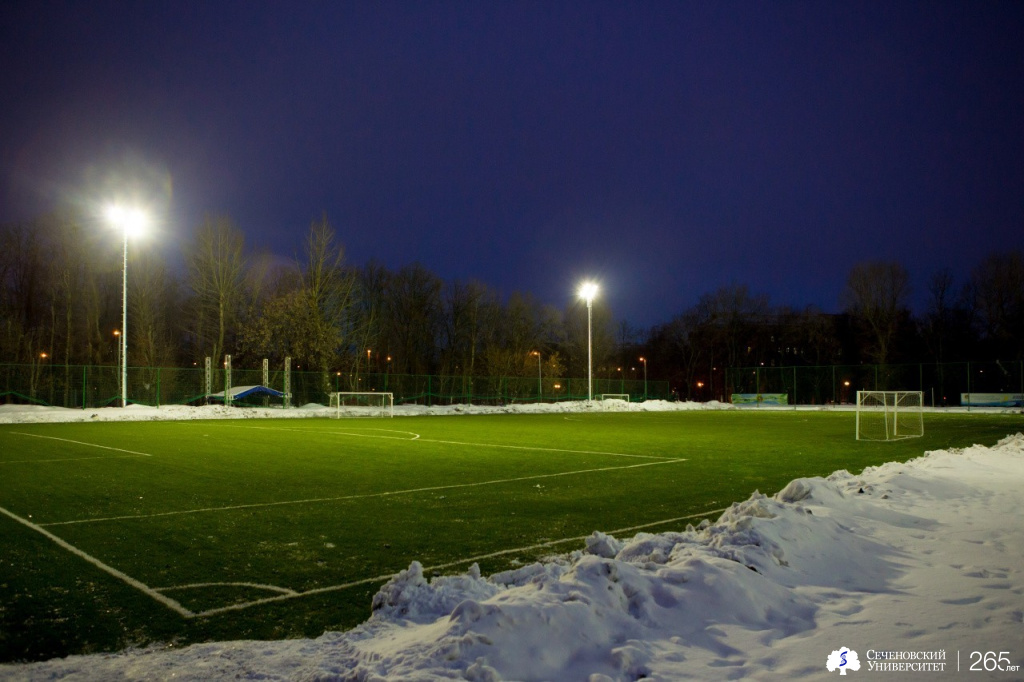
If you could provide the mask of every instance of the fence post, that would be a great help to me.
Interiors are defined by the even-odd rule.
[[[204,363],[205,371],[204,378],[205,386],[204,405],[210,405],[210,396],[212,392],[212,362],[211,357],[207,356]]]
[[[224,365],[225,369],[224,396],[224,406],[231,406],[233,401],[231,395],[230,395],[232,387],[232,378],[231,355],[225,355]]]
[[[291,384],[291,356],[285,358],[283,383],[284,393],[283,403],[285,408],[290,408],[292,403]]]
[[[87,375],[88,365],[83,365],[82,386],[82,410],[86,409],[87,405]]]
[[[156,405],[159,409],[161,402],[160,404],[161,390],[161,368],[157,368],[156,388],[157,386],[156,397]]]
[[[970,396],[971,392],[971,375],[970,360],[967,363],[967,386],[968,404],[967,409],[969,413],[971,404]]]

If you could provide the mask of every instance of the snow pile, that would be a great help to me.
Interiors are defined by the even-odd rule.
[[[127,408],[115,407],[82,409],[8,404],[0,405],[0,424],[16,423],[138,421],[229,419],[243,419],[333,417],[338,410],[315,403],[309,403],[294,409],[226,406],[222,404],[201,406],[166,405],[158,407],[130,404]],[[395,405],[394,416],[481,414],[513,414],[604,412],[650,412],[733,409],[731,404],[714,401],[703,403],[656,400],[628,403],[624,401],[611,400],[607,401],[568,401],[553,403],[512,403],[500,406],[463,404],[427,406],[423,405]]]
[[[900,652],[900,661],[940,662],[947,679],[960,668],[966,675],[971,651],[1004,651],[1015,666],[1024,663],[1024,583],[1021,485],[1024,481],[1024,435],[1016,434],[993,446],[934,452],[908,463],[870,468],[858,477],[841,470],[827,478],[795,479],[773,498],[758,494],[732,506],[715,522],[664,534],[642,533],[625,540],[594,532],[580,551],[484,578],[475,566],[465,575],[426,579],[418,561],[392,579],[373,599],[373,617],[354,630],[305,641],[204,643],[173,652],[158,648],[0,668],[0,679],[78,679],[447,680],[623,680],[822,679],[831,653],[846,647],[858,652],[862,674],[894,660],[878,653]],[[971,672],[970,679],[1015,679],[1011,673]]]
[[[510,403],[498,406],[465,404],[425,406],[421,405],[395,405],[395,415],[495,414],[549,414],[595,412],[656,412],[735,409],[733,405],[717,401],[701,402],[650,400],[639,402],[626,402],[622,400],[568,401],[550,403]]]

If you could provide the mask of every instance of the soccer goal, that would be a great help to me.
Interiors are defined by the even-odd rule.
[[[895,440],[923,436],[923,396],[921,391],[858,391],[856,410],[856,440]]]
[[[600,401],[618,400],[626,402],[630,402],[630,394],[601,394],[596,397]]]
[[[394,416],[393,401],[393,394],[388,392],[335,392],[330,394],[330,406],[334,411],[334,418],[349,417],[382,417],[389,418]]]

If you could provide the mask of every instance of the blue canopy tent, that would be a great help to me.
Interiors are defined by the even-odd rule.
[[[248,398],[260,396],[265,396],[277,398],[284,398],[284,393],[265,386],[258,385],[256,386],[242,386],[232,387],[229,391],[231,402],[234,402]],[[224,390],[207,396],[211,402],[224,402],[225,398]]]

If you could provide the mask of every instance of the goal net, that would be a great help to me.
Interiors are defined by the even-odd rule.
[[[332,415],[336,418],[349,417],[393,417],[393,394],[378,392],[336,392],[330,394],[330,408],[335,411]]]
[[[922,391],[858,391],[856,410],[856,440],[895,440],[923,436]]]
[[[597,396],[598,401],[620,400],[618,401],[630,402],[630,394],[601,394]]]

